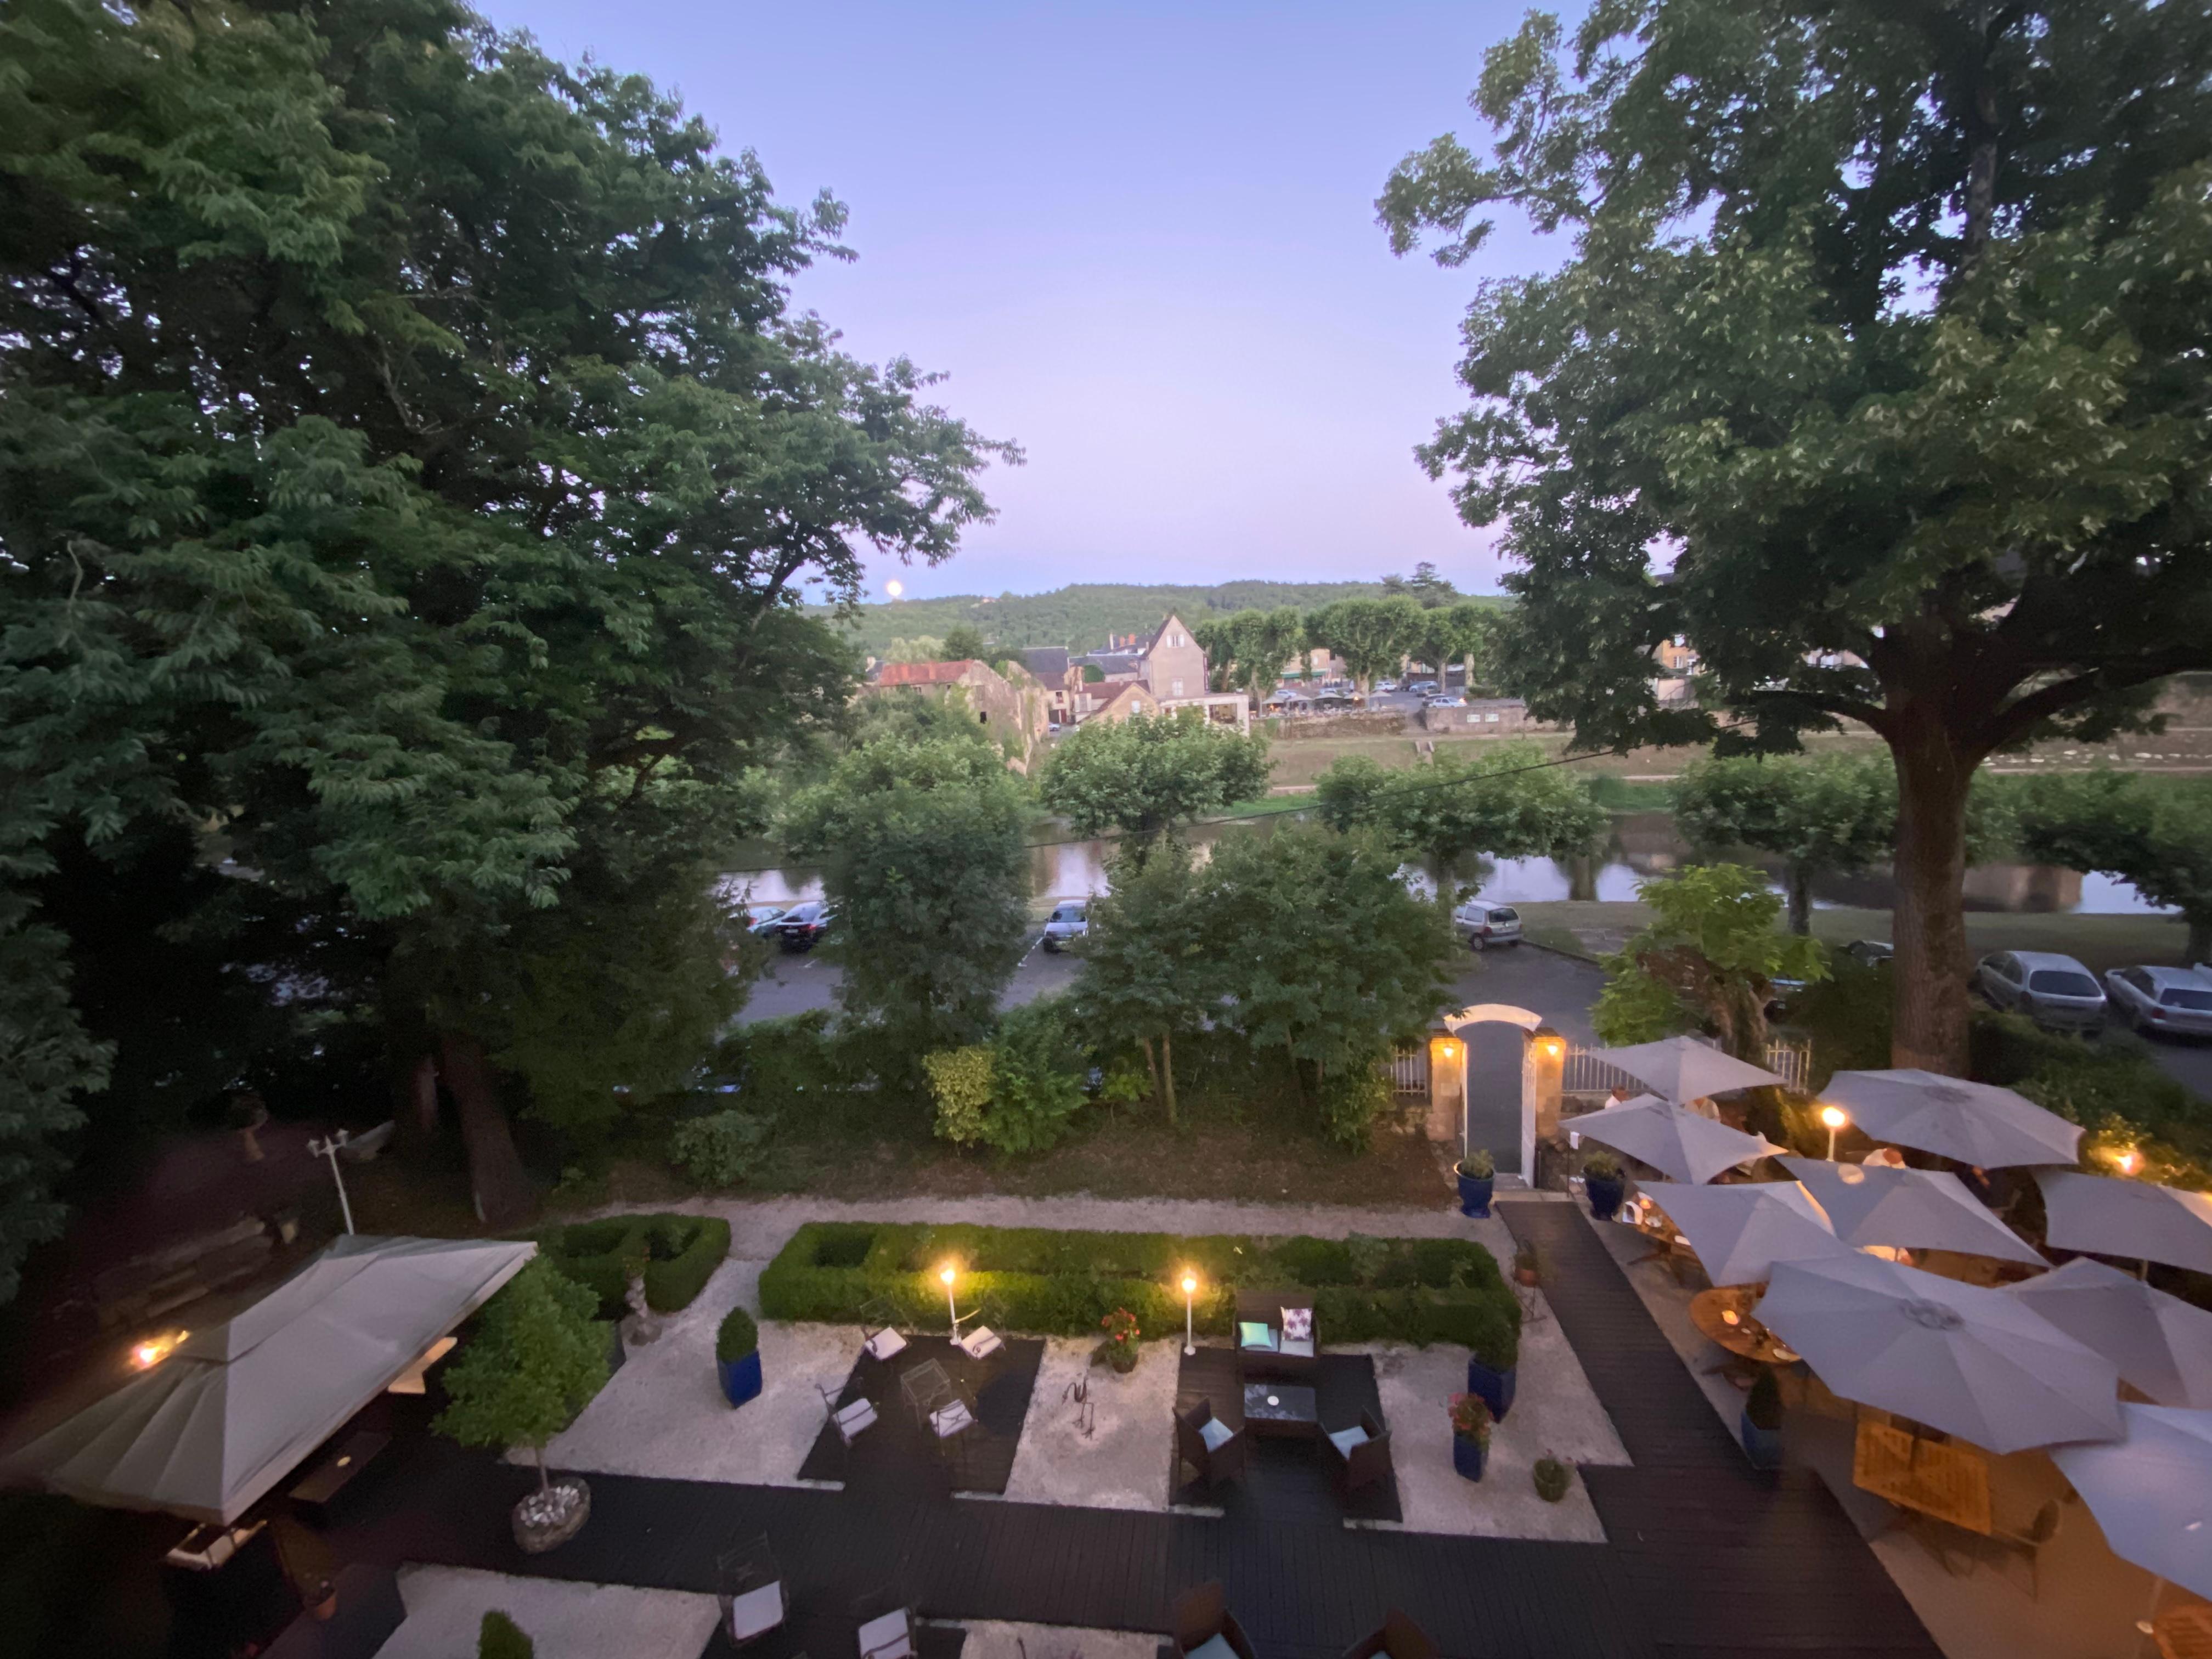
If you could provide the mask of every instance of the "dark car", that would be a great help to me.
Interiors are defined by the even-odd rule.
[[[834,911],[826,902],[814,900],[793,907],[771,925],[770,932],[785,952],[798,953],[811,950],[827,931],[834,919]]]

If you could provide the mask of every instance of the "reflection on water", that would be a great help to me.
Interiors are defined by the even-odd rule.
[[[1667,813],[1640,813],[1619,816],[1602,854],[1565,862],[1546,858],[1463,860],[1447,873],[1457,883],[1474,885],[1481,897],[1497,902],[1536,902],[1571,899],[1621,902],[1633,900],[1639,881],[1677,869],[1692,859]],[[2044,866],[1997,863],[1969,871],[1965,896],[1968,909],[2074,914],[2166,914],[2124,882]],[[1036,845],[1030,848],[1031,894],[1039,898],[1081,896],[1106,890],[1114,843],[1090,840]],[[1885,867],[1856,876],[1826,878],[1814,884],[1815,906],[1887,909],[1893,904],[1894,883]],[[789,903],[822,896],[819,879],[810,871],[789,867],[732,875],[730,887],[757,902]],[[1274,823],[1267,820],[1203,826],[1193,834],[1201,858],[1224,835],[1267,835]],[[1431,873],[1409,869],[1408,884],[1425,894],[1434,890]],[[1759,860],[1778,876],[1779,865]]]

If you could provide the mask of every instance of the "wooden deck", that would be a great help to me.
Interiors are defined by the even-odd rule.
[[[1329,1527],[1344,1520],[1401,1522],[1402,1514],[1395,1476],[1355,1492],[1348,1504],[1337,1498],[1320,1447],[1311,1441],[1249,1436],[1245,1477],[1210,1489],[1195,1478],[1183,1481],[1185,1471],[1171,1450],[1175,1504],[1221,1509],[1226,1519],[1260,1524],[1287,1522]],[[1363,1410],[1383,1419],[1371,1358],[1366,1355],[1322,1353],[1315,1381],[1321,1427],[1340,1428],[1358,1423]],[[1201,1346],[1195,1355],[1181,1358],[1176,1412],[1186,1413],[1201,1399],[1208,1401],[1216,1417],[1234,1430],[1245,1426],[1235,1353],[1226,1346]]]
[[[1035,1339],[1009,1339],[1001,1352],[982,1361],[972,1360],[945,1337],[916,1336],[887,1364],[861,1352],[837,1400],[841,1406],[864,1396],[876,1405],[879,1419],[848,1448],[826,1421],[799,1472],[801,1479],[853,1486],[890,1485],[966,1492],[1003,1493],[1008,1483],[1045,1344]],[[974,1404],[975,1425],[939,1443],[908,1409],[899,1379],[919,1365],[933,1362],[942,1367]]]

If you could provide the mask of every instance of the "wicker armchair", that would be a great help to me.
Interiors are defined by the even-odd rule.
[[[1353,1492],[1390,1477],[1392,1469],[1389,1433],[1372,1413],[1363,1411],[1357,1425],[1339,1431],[1324,1430],[1321,1441],[1323,1459],[1340,1498],[1348,1498]]]
[[[1316,1322],[1307,1352],[1285,1352],[1281,1314],[1285,1308],[1313,1310],[1311,1292],[1293,1291],[1240,1290],[1236,1295],[1236,1319],[1240,1327],[1247,1323],[1267,1325],[1275,1346],[1271,1351],[1243,1347],[1240,1338],[1236,1352],[1240,1377],[1270,1377],[1310,1385],[1317,1376],[1321,1333]]]
[[[1170,1611],[1170,1628],[1176,1654],[1186,1659],[1218,1638],[1240,1659],[1258,1659],[1254,1647],[1233,1614],[1227,1610],[1223,1585],[1216,1579],[1197,1586],[1176,1598]]]
[[[1439,1646],[1407,1615],[1394,1607],[1386,1613],[1384,1625],[1347,1650],[1343,1659],[1442,1659]]]
[[[1248,1443],[1243,1431],[1231,1430],[1214,1415],[1209,1400],[1201,1400],[1188,1413],[1176,1417],[1176,1432],[1179,1459],[1191,1467],[1209,1489],[1231,1479],[1241,1479],[1245,1472]]]

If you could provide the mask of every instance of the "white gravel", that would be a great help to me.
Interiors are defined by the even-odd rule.
[[[713,1632],[719,1608],[713,1595],[504,1575],[468,1569],[410,1565],[399,1569],[398,1577],[406,1618],[377,1652],[377,1659],[467,1659],[477,1653],[481,1622],[487,1610],[504,1611],[533,1642],[537,1659],[604,1659],[614,1654],[627,1659],[696,1659]]]
[[[995,1621],[963,1620],[967,1634],[961,1659],[1152,1659],[1161,1640],[1157,1634]]]
[[[1125,1377],[1089,1361],[1097,1344],[1088,1339],[1048,1338],[1006,1495],[1007,1499],[1090,1507],[1158,1510],[1166,1510],[1181,1340],[1144,1342],[1138,1366]],[[1078,1381],[1086,1383],[1088,1404],[1079,1407],[1069,1396]]]

